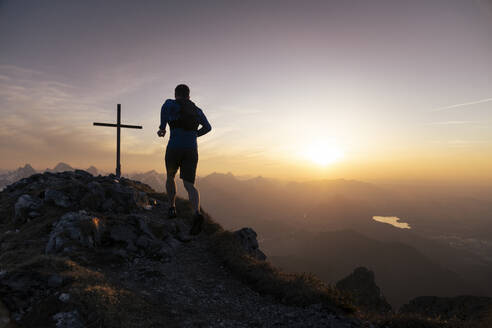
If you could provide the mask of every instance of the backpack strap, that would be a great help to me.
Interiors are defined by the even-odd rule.
[[[199,124],[199,117],[198,110],[196,106],[193,102],[188,99],[180,99],[176,101],[180,107],[179,115],[177,120],[169,122],[170,128],[180,128],[187,131],[197,131]]]

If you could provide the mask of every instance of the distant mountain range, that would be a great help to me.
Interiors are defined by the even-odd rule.
[[[0,190],[4,188],[6,186],[19,180],[23,178],[28,177],[38,172],[35,171],[30,164],[27,164],[23,167],[21,167],[16,170],[12,171],[7,171],[0,174]]]
[[[48,168],[42,171],[38,171],[33,168],[29,163],[24,166],[12,171],[3,171],[3,173],[0,173],[0,191],[8,185],[13,183],[21,179],[26,178],[34,174],[39,173],[48,172],[55,173],[67,171],[73,171],[76,169],[66,163],[60,162],[53,168]],[[85,170],[95,176],[97,176],[99,173],[98,169],[91,165],[89,168]]]
[[[138,173],[130,174],[129,173],[128,178],[135,180],[140,181],[150,186],[155,190],[159,192],[164,192],[165,190],[165,175],[161,173],[156,172],[155,170],[153,170],[143,173]]]
[[[47,168],[44,170],[36,170],[29,164],[28,164],[15,170],[0,170],[0,190],[13,183],[21,179],[26,178],[34,174],[48,172],[55,173],[67,171],[73,171],[77,169],[66,163],[60,162],[52,168]],[[144,173],[136,173],[126,174],[125,176],[131,179],[137,180],[147,184],[157,191],[162,192],[165,190],[165,174],[156,172],[155,169]],[[94,166],[90,166],[88,169],[82,169],[95,176],[108,174],[99,170]]]

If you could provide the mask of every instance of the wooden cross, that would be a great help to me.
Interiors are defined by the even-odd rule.
[[[117,142],[116,163],[116,176],[119,178],[121,175],[120,153],[120,132],[121,128],[143,129],[142,128],[142,126],[128,125],[121,124],[121,104],[117,104],[117,122],[116,124],[106,123],[98,123],[94,122],[93,125],[95,126],[116,127],[117,129]]]

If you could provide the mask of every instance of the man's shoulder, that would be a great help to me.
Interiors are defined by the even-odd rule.
[[[163,105],[162,104],[162,109],[171,110],[178,110],[179,108],[179,104],[173,99],[166,99]]]
[[[164,106],[175,105],[176,103],[177,102],[173,99],[166,99],[163,105]]]

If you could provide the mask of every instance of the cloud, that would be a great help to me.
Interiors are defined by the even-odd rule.
[[[35,165],[51,166],[53,162],[64,161],[74,163],[99,164],[106,163],[112,166],[112,160],[108,161],[108,157],[113,158],[115,145],[114,129],[99,129],[92,126],[93,120],[114,121],[114,112],[109,111],[101,105],[100,95],[80,97],[88,93],[83,89],[53,80],[43,73],[9,65],[0,65],[0,110],[2,121],[0,128],[0,147],[2,151],[0,166],[13,168],[25,162],[29,162]],[[135,141],[130,134],[125,136],[125,141],[131,144]]]
[[[486,145],[490,143],[490,141],[484,140],[472,140],[458,139],[454,139],[452,140],[434,140],[433,143],[439,145],[451,147],[456,148],[463,148],[475,146],[482,146]]]
[[[483,122],[475,121],[442,121],[440,122],[433,122],[425,124],[427,125],[440,125],[445,126],[454,125],[458,125],[475,124],[479,124]]]
[[[139,92],[149,81],[153,81],[155,77],[130,78],[125,71],[118,71],[114,77],[115,83],[110,83],[111,75],[103,79],[96,78],[99,82],[87,89],[73,85],[62,83],[44,73],[14,66],[0,65],[0,113],[2,120],[0,127],[0,147],[1,151],[0,166],[12,169],[27,162],[39,169],[51,167],[60,161],[67,162],[76,167],[86,167],[94,165],[103,170],[113,170],[115,151],[115,129],[111,128],[93,127],[92,122],[115,122],[115,107],[108,109],[108,103],[114,103],[128,92]],[[163,166],[164,140],[156,137],[151,127],[143,131],[124,129],[122,144],[122,162],[125,170],[146,170]],[[233,150],[245,156],[249,153],[238,134],[238,126],[219,124],[200,147],[205,158],[224,154],[224,143],[220,140],[228,140],[227,145],[235,145],[227,153]],[[141,120],[133,123],[143,123],[144,128],[158,123],[146,113],[141,113]],[[239,121],[243,115],[253,115],[254,113],[238,109],[234,116]]]
[[[490,102],[492,102],[492,98],[486,98],[482,99],[474,101],[462,103],[452,105],[433,109],[433,111],[440,111],[453,109],[465,107],[480,104]]]

